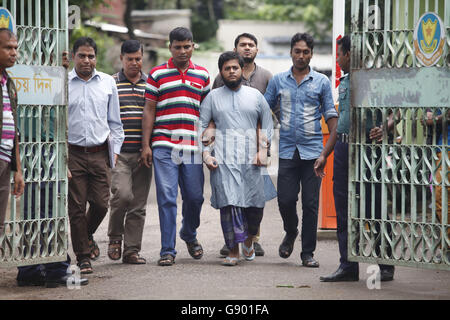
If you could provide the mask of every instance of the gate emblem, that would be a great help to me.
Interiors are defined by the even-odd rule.
[[[414,49],[417,59],[425,66],[434,66],[442,55],[445,42],[445,31],[444,26],[439,16],[432,12],[428,12],[421,16],[421,17],[417,23],[414,33]]]
[[[8,29],[15,34],[16,34],[16,28],[15,21],[9,10],[3,7],[0,7],[0,28],[6,28]]]

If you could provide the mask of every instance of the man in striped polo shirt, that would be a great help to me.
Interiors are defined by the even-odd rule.
[[[122,263],[137,264],[145,264],[147,260],[139,255],[141,248],[142,238],[146,213],[146,206],[152,175],[151,168],[140,165],[142,129],[142,115],[145,102],[144,98],[147,76],[141,72],[143,53],[143,48],[138,40],[127,40],[122,44],[120,57],[123,69],[113,76],[117,84],[120,106],[120,114],[125,136],[116,166],[112,171],[112,180],[111,187],[112,197],[110,203],[111,208],[108,231],[109,240],[108,253],[109,259],[118,260],[122,257],[122,238],[124,242]]]
[[[180,233],[180,238],[186,242],[189,254],[195,259],[200,259],[203,255],[203,250],[196,237],[196,230],[200,224],[200,212],[204,200],[203,195],[204,176],[200,150],[198,145],[197,132],[200,104],[208,93],[210,89],[210,80],[208,72],[205,68],[192,63],[190,59],[194,49],[193,37],[191,32],[185,28],[178,27],[171,31],[169,38],[170,43],[169,47],[172,57],[167,62],[152,69],[149,74],[145,96],[146,100],[143,117],[142,128],[142,161],[148,168],[153,162],[159,214],[162,246],[158,263],[162,266],[172,265],[175,260],[176,225],[178,184],[180,188],[183,200],[182,211],[183,218]]]
[[[14,170],[14,187],[11,194],[18,196],[22,195],[24,188],[24,182],[22,174],[19,151],[19,143],[17,133],[17,95],[14,83],[8,76],[5,69],[11,67],[15,64],[18,46],[16,36],[9,29],[1,28],[0,31],[0,82],[2,90],[0,97],[0,188],[0,236],[3,232],[10,189],[10,173]]]

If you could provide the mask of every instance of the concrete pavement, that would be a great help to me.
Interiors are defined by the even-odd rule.
[[[93,262],[94,273],[86,276],[90,282],[88,286],[71,290],[65,287],[50,289],[38,287],[17,288],[15,280],[16,269],[0,269],[0,299],[76,299],[156,299],[160,300],[175,299],[201,300],[205,299],[236,300],[244,300],[351,299],[450,299],[450,272],[397,267],[394,281],[381,284],[381,289],[367,289],[366,281],[370,275],[366,273],[368,264],[360,264],[360,281],[348,283],[321,283],[318,277],[333,272],[337,267],[339,257],[337,241],[326,239],[318,241],[315,257],[320,263],[320,269],[308,269],[300,265],[300,242],[296,241],[294,251],[290,258],[284,260],[278,256],[278,247],[283,237],[282,222],[275,199],[267,203],[261,227],[261,243],[266,252],[265,257],[258,257],[252,262],[241,261],[237,267],[223,267],[219,255],[219,250],[223,245],[223,238],[219,218],[219,212],[210,206],[209,174],[205,168],[205,202],[203,207],[198,237],[205,251],[204,257],[200,260],[194,260],[188,254],[185,243],[177,237],[177,251],[176,264],[170,267],[157,267],[160,247],[160,238],[159,223],[154,183],[152,183],[149,199],[142,254],[147,260],[147,265],[127,265],[109,260],[106,254],[108,241],[107,234],[108,215],[95,235],[100,247],[101,253],[99,260]],[[178,231],[181,224],[181,208],[179,204]]]

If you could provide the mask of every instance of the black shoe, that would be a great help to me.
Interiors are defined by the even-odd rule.
[[[339,267],[335,272],[327,276],[321,276],[320,279],[321,282],[335,282],[354,281],[358,281],[359,279],[359,273],[357,272],[353,272],[347,271]]]
[[[284,237],[282,242],[279,247],[279,255],[280,257],[285,259],[289,257],[292,253],[294,246],[295,240],[298,234],[298,230],[297,229],[294,235],[294,233],[290,234],[286,233],[285,237]]]
[[[264,256],[265,252],[261,246],[258,242],[254,242],[253,245],[254,245],[255,255],[258,256]]]
[[[88,279],[82,278],[75,278],[71,275],[67,275],[60,278],[54,279],[49,279],[45,281],[45,286],[48,288],[55,288],[59,286],[69,286],[67,285],[76,286],[83,286],[88,284],[89,283]]]
[[[17,283],[19,287],[32,286],[44,286],[45,284],[45,278],[43,277],[36,277],[32,278],[22,279],[17,279]]]
[[[224,257],[228,256],[230,251],[229,250],[227,246],[225,244],[220,251],[220,255],[223,257]]]
[[[395,269],[394,266],[390,266],[388,267],[380,268],[380,281],[392,281],[394,277],[394,273]]]
[[[319,266],[319,262],[315,260],[312,256],[307,256],[304,258],[302,258],[302,265],[306,267],[313,268],[318,268]]]

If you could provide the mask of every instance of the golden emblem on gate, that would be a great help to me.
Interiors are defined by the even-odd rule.
[[[431,11],[421,16],[416,25],[413,38],[414,42],[414,51],[417,59],[425,66],[432,66],[438,62],[443,53],[446,36],[444,26],[439,16]]]

